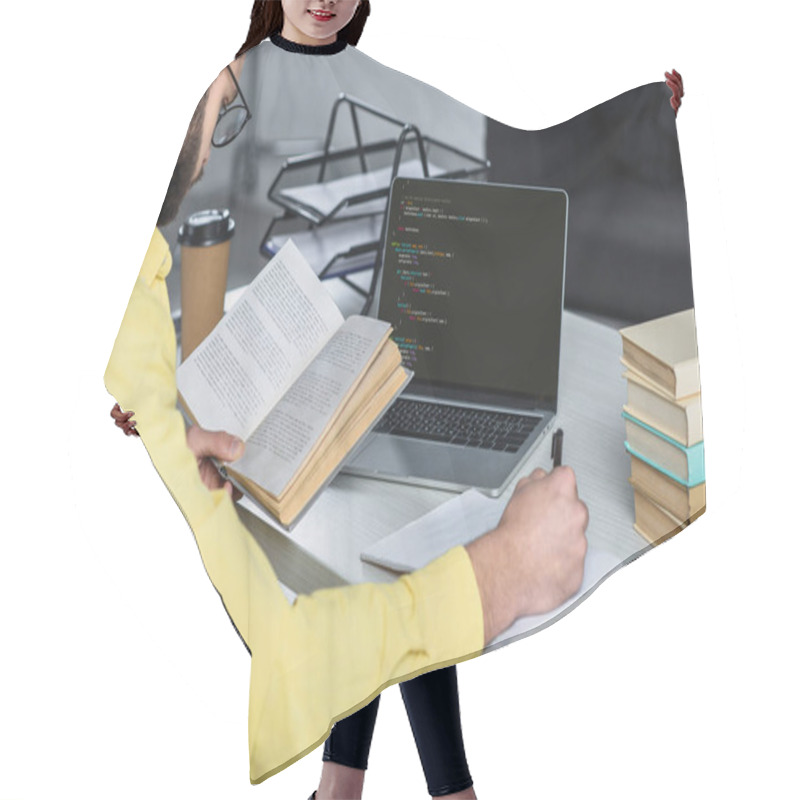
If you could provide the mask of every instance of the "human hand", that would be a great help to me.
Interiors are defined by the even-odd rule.
[[[670,99],[670,104],[677,116],[678,110],[681,105],[681,99],[684,95],[683,83],[682,76],[674,69],[670,72],[665,72],[665,76],[667,85],[672,91],[672,96]]]
[[[472,560],[483,603],[485,643],[489,642],[520,616],[543,613],[558,606],[579,590],[583,577],[583,568],[587,545],[585,533],[588,522],[588,509],[578,497],[574,472],[568,467],[557,467],[549,474],[540,468],[519,481],[497,528],[469,545],[467,550]]]
[[[115,421],[115,425],[118,427],[128,436],[132,435],[139,436],[136,426],[136,421],[133,419],[134,411],[123,412],[119,404],[115,404],[111,411],[110,415]]]
[[[210,490],[222,488],[235,500],[242,495],[235,490],[229,481],[224,481],[212,460],[216,459],[222,462],[231,462],[241,457],[244,451],[244,443],[239,439],[231,434],[221,431],[208,431],[198,426],[194,425],[188,428],[186,434],[187,445],[195,457],[202,482]]]
[[[521,615],[542,613],[558,606],[575,593],[581,585],[587,544],[585,534],[588,523],[588,511],[584,503],[579,500],[574,472],[568,467],[558,467],[548,474],[540,468],[519,481],[498,526],[505,535],[514,554],[513,563],[518,565],[521,585],[517,589]]]

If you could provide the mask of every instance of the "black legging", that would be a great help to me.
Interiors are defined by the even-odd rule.
[[[430,795],[435,797],[467,789],[473,785],[465,754],[461,729],[456,667],[452,666],[424,674],[399,685],[422,765]],[[366,771],[370,748],[380,700],[379,695],[369,704],[357,712],[335,724],[324,747],[323,760]]]

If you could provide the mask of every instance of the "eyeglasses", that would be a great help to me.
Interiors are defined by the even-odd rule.
[[[222,105],[212,137],[212,146],[219,148],[228,145],[239,135],[252,114],[236,79],[233,71],[229,65],[227,68],[233,81],[241,102],[234,105]]]

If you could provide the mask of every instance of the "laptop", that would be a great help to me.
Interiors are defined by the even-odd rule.
[[[494,497],[505,489],[521,465],[552,426],[557,408],[566,247],[568,199],[565,190],[475,182],[397,177],[392,184],[386,220],[381,276],[374,313],[394,326],[393,337],[402,352],[404,365],[415,372],[411,382],[342,470],[351,474],[458,491],[473,487]]]

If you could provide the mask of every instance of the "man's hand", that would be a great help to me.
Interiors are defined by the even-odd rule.
[[[519,481],[512,497],[496,529],[467,546],[480,591],[484,614],[485,644],[492,640],[519,616],[543,613],[555,608],[577,592],[583,579],[583,567],[587,544],[585,533],[588,522],[588,510],[578,497],[574,473],[569,467],[557,467],[549,474],[540,468]]]
[[[239,492],[235,493],[231,483],[223,480],[211,458],[223,462],[231,462],[241,457],[244,451],[244,443],[239,439],[231,434],[221,431],[214,432],[203,429],[198,426],[190,426],[186,432],[187,445],[195,456],[202,481],[209,490],[224,488],[231,497],[238,496]]]
[[[195,456],[202,482],[210,490],[224,488],[232,498],[237,499],[242,494],[234,489],[231,483],[223,480],[211,458],[223,462],[230,462],[240,458],[244,451],[244,443],[234,435],[221,431],[211,432],[196,426],[190,426],[186,433],[187,445]],[[139,436],[133,411],[123,412],[118,404],[114,404],[111,413],[116,425],[128,436],[132,435]]]
[[[133,419],[134,411],[123,412],[119,404],[115,404],[111,411],[111,416],[114,420],[116,425],[128,436],[132,435],[139,436],[136,426],[136,421]]]
[[[682,76],[674,69],[670,72],[665,72],[666,83],[672,92],[672,96],[670,99],[670,104],[676,115],[681,104],[681,99],[684,95],[683,83]]]

